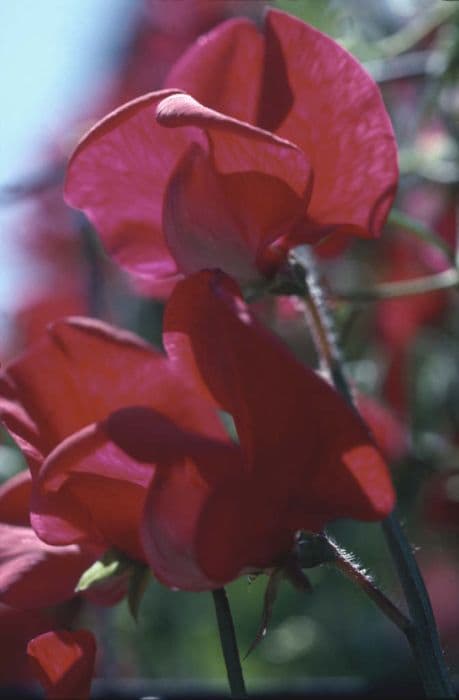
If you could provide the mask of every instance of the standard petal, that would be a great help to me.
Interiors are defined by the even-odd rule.
[[[165,245],[161,229],[163,193],[170,174],[190,142],[202,140],[202,135],[195,129],[186,129],[178,133],[167,132],[155,123],[155,108],[164,97],[175,92],[166,90],[146,95],[125,105],[106,117],[92,128],[80,142],[70,160],[65,189],[65,197],[68,204],[84,211],[99,233],[108,252],[124,267],[133,274],[144,292],[163,294],[167,290],[177,273],[176,265]]]
[[[262,37],[253,23],[246,19],[238,18],[224,22],[202,37],[187,50],[173,67],[166,80],[166,87],[184,90],[209,107],[239,119],[254,123],[257,111],[264,50]]]
[[[392,127],[377,86],[359,63],[344,49],[331,39],[298,19],[279,11],[270,9],[267,14],[265,28],[266,62],[257,123],[263,128],[276,129],[276,133],[298,145],[309,156],[314,172],[314,188],[308,211],[312,231],[318,227],[326,234],[339,225],[343,234],[348,228],[351,233],[374,237],[379,235],[394,196],[398,177],[396,145]],[[285,108],[273,116],[272,103],[285,104]]]
[[[217,437],[223,434],[222,428],[212,408],[201,401],[186,390],[186,377],[179,375],[160,353],[134,335],[94,320],[73,318],[62,320],[50,326],[47,334],[27,352],[6,367],[0,385],[0,411],[6,424],[25,451],[35,471],[45,456],[63,439],[87,425],[101,420],[114,410],[126,405],[148,405],[171,417],[184,427],[199,430]]]
[[[221,408],[233,415],[245,457],[248,472],[257,475],[267,493],[272,489],[282,489],[286,500],[290,500],[292,513],[303,513],[303,521],[296,526],[313,529],[336,517],[346,516],[372,520],[386,516],[394,505],[394,493],[385,464],[357,415],[334,390],[311,370],[298,362],[281,342],[257,323],[242,300],[235,284],[221,272],[202,272],[180,283],[168,303],[165,319],[165,345],[172,360],[181,363],[195,379],[197,391],[211,395]]]
[[[29,661],[33,673],[43,687],[48,699],[61,699],[88,700],[90,692],[90,687],[94,671],[96,648],[96,643],[93,634],[87,630],[70,631],[64,630],[54,630],[40,635],[29,642],[27,649]]]

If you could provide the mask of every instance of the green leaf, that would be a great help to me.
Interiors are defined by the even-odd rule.
[[[255,637],[244,657],[244,660],[250,655],[263,639],[266,635],[267,631],[272,615],[274,603],[277,597],[281,581],[284,577],[285,573],[283,568],[279,567],[274,569],[269,576],[268,584],[265,591],[262,614],[261,620]]]
[[[148,567],[142,565],[138,565],[134,569],[130,577],[127,599],[129,610],[136,623],[138,620],[138,615],[141,602],[149,581],[150,579],[150,571]]]

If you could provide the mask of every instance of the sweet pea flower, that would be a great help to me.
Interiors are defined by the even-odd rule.
[[[26,649],[30,640],[42,633],[48,631],[57,623],[49,611],[35,610],[23,610],[8,606],[0,603],[0,643],[2,651],[2,662],[0,666],[0,686],[13,686],[20,687],[31,681],[33,677],[28,662]]]
[[[115,447],[99,457],[97,465],[81,462],[74,472],[54,471],[53,465],[61,453],[78,451],[79,438],[93,432],[93,426],[118,409],[133,405],[147,407],[168,416],[177,426],[209,437],[227,439],[221,423],[212,406],[187,388],[187,378],[178,372],[164,356],[132,334],[89,319],[68,319],[51,325],[47,333],[19,358],[8,364],[0,377],[0,415],[26,456],[32,475],[30,501],[31,523],[41,540],[51,545],[80,545],[96,554],[92,560],[113,546],[132,559],[144,562],[145,558],[139,534],[139,525],[148,484],[151,478],[151,469],[129,459]]]
[[[27,665],[27,648],[37,636],[49,632],[57,626],[72,624],[81,607],[82,598],[74,593],[75,587],[81,575],[95,559],[94,553],[82,550],[78,545],[50,546],[40,540],[29,525],[29,504],[32,487],[30,473],[26,470],[9,479],[0,486],[0,607],[2,658],[0,682],[22,684],[31,678],[31,670]],[[111,604],[120,600],[120,595],[113,597],[113,590],[98,591],[98,603]]]
[[[182,364],[195,379],[197,392],[211,397],[219,408],[232,415],[240,442],[240,453],[227,463],[222,459],[217,469],[209,470],[204,460],[195,463],[196,474],[205,482],[208,495],[200,502],[190,503],[194,530],[173,528],[174,515],[183,499],[183,489],[189,479],[189,462],[173,472],[158,469],[150,486],[143,517],[143,541],[152,569],[165,575],[193,559],[196,569],[220,586],[249,568],[271,568],[291,550],[296,532],[301,529],[318,531],[328,522],[338,517],[377,520],[388,514],[394,506],[394,494],[385,464],[362,422],[337,392],[311,370],[299,363],[281,342],[256,321],[243,301],[237,285],[223,273],[206,271],[193,276],[178,285],[166,309],[164,342],[170,358]],[[129,421],[118,431],[121,419],[106,427],[109,436],[132,456],[145,460],[155,447],[131,440]],[[167,581],[168,585],[184,585],[177,575]]]
[[[90,687],[95,665],[96,645],[94,637],[90,631],[84,629],[71,632],[66,630],[53,630],[40,635],[29,642],[27,649],[29,664],[34,674],[44,688],[47,700],[56,699],[88,700],[90,693]]]
[[[96,228],[108,252],[134,276],[140,290],[151,295],[168,295],[179,277],[207,268],[220,268],[244,284],[275,274],[291,246],[332,238],[345,240],[348,236],[378,237],[392,202],[397,182],[396,148],[392,127],[375,83],[351,55],[331,39],[292,16],[270,8],[262,32],[248,18],[226,20],[191,46],[170,72],[164,89],[135,99],[105,117],[83,137],[70,160],[65,190],[66,202],[83,210]]]
[[[130,395],[131,402],[108,410],[105,416],[68,437],[50,452],[39,470],[31,506],[33,524],[40,537],[55,545],[94,540],[102,535],[107,542],[138,555],[127,543],[139,536],[143,555],[157,578],[168,587],[199,591],[213,589],[249,570],[260,570],[282,564],[293,548],[298,530],[320,531],[327,522],[341,516],[373,521],[387,516],[394,504],[394,494],[385,463],[357,414],[331,386],[294,358],[284,344],[256,321],[242,299],[237,285],[221,271],[202,271],[177,284],[166,309],[164,342],[169,358],[162,358],[166,371],[184,378],[181,393],[160,399],[161,379],[156,374],[156,393],[147,392],[148,401]],[[194,398],[187,408],[211,407],[214,421],[222,410],[233,417],[239,442],[231,441],[215,428],[210,415],[201,409],[201,422],[184,411],[186,391]],[[61,322],[59,336],[78,330],[82,347],[84,335],[91,336],[82,321]],[[123,348],[119,348],[117,373],[121,377],[142,376],[143,371],[124,367]],[[91,383],[79,387],[78,400],[86,405],[88,388],[97,390],[97,374]],[[108,406],[110,390],[116,395],[118,387],[104,384]],[[131,490],[143,494],[129,507]],[[81,370],[74,366],[73,375],[82,376]],[[36,382],[45,383],[38,373]]]

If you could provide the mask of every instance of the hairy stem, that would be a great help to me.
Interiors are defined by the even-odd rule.
[[[411,627],[411,621],[399,609],[375,584],[371,578],[362,571],[359,567],[354,565],[351,560],[345,557],[339,556],[335,562],[335,566],[346,576],[363,590],[392,622],[405,634],[408,634]]]
[[[323,564],[333,566],[361,588],[394,624],[399,627],[402,632],[406,634],[411,625],[411,620],[389,599],[360,565],[354,559],[352,555],[336,544],[325,532],[303,534],[297,545],[298,562],[303,568],[308,568]]]
[[[212,591],[221,643],[231,694],[233,698],[248,698],[244,681],[237,644],[234,626],[228,599],[224,588],[220,588]]]
[[[383,532],[397,570],[407,602],[411,617],[410,624],[406,625],[403,629],[417,663],[418,670],[427,698],[456,698],[454,690],[448,675],[428,594],[411,547],[406,538],[395,514],[391,513],[382,523]],[[300,248],[290,256],[290,264],[296,267],[300,264],[304,268],[306,292],[306,304],[309,310],[309,322],[312,318],[317,325],[313,330],[313,338],[321,338],[317,348],[328,365],[328,371],[334,382],[337,389],[351,405],[355,408],[351,390],[347,381],[334,334],[332,320],[325,303],[315,268],[315,262],[308,248]],[[323,350],[323,343],[329,345],[325,353]]]

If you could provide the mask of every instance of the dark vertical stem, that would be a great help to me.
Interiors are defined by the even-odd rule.
[[[220,588],[212,591],[215,608],[221,643],[231,694],[233,698],[248,698],[244,681],[233,621],[227,596],[224,588]]]
[[[411,547],[404,534],[396,515],[393,513],[382,522],[383,531],[397,569],[413,623],[407,630],[406,634],[418,666],[418,671],[423,683],[426,696],[430,698],[455,698],[456,694],[448,673],[444,659],[429,597],[420,571]]]
[[[406,637],[411,647],[424,688],[427,698],[452,698],[456,697],[445,663],[431,606],[427,591],[411,547],[407,540],[395,514],[393,513],[382,522],[382,529],[404,591],[411,617],[411,624],[405,628]],[[322,363],[326,363],[328,371],[338,391],[343,395],[347,402],[355,408],[355,403],[346,377],[333,330],[332,320],[325,302],[315,268],[315,262],[310,251],[302,248],[299,254],[293,254],[291,261],[295,266],[299,264],[304,268],[306,292],[307,320],[316,326],[312,331]]]

